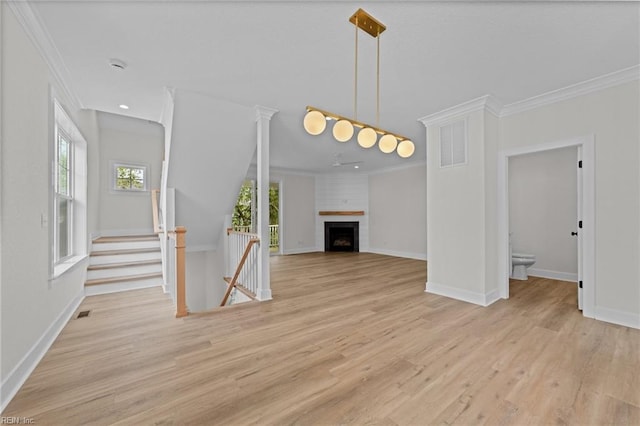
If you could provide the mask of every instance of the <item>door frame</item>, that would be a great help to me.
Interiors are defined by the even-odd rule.
[[[593,134],[570,139],[566,139],[553,142],[502,150],[498,154],[498,274],[500,297],[504,299],[509,299],[509,206],[508,183],[508,158],[520,155],[540,152],[575,146],[581,149],[583,165],[582,170],[582,188],[577,188],[578,192],[582,194],[582,217],[576,220],[582,220],[581,238],[577,239],[582,249],[583,313],[584,317],[595,318],[595,172],[595,138]]]

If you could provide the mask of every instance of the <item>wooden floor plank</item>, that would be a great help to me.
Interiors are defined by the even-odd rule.
[[[173,306],[159,288],[87,297],[78,310],[90,310],[89,317],[70,320],[47,354],[2,415],[33,418],[36,424],[68,425],[213,424],[246,425],[369,424],[373,425],[454,424],[518,425],[531,424],[640,424],[639,331],[584,318],[576,308],[576,284],[532,277],[511,283],[511,297],[485,308],[424,292],[426,262],[365,253],[315,254],[271,257],[273,301],[235,306],[176,320]]]

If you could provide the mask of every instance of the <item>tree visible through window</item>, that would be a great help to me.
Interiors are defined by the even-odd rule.
[[[55,261],[59,261],[71,255],[72,251],[71,243],[72,239],[72,228],[71,223],[72,203],[73,199],[72,194],[72,160],[71,155],[72,149],[70,139],[61,129],[57,129],[56,162],[55,201],[55,208],[54,215],[56,227],[55,230]]]
[[[127,190],[142,191],[146,190],[146,184],[145,180],[146,176],[146,167],[140,167],[125,165],[116,165],[115,175],[116,179],[115,185],[115,189],[120,190]]]

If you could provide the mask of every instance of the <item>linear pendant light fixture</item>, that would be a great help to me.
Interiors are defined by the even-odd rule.
[[[358,9],[349,20],[355,27],[355,67],[354,90],[354,119],[349,118],[311,106],[306,107],[307,112],[303,124],[306,131],[312,135],[319,135],[324,131],[329,120],[334,120],[333,133],[334,138],[340,142],[347,142],[354,136],[354,127],[358,128],[357,140],[359,145],[364,148],[371,148],[377,143],[380,150],[384,153],[391,153],[396,150],[400,157],[407,158],[414,154],[415,147],[412,141],[407,137],[379,128],[380,90],[380,35],[386,30],[386,26],[377,20],[362,9]],[[376,127],[357,120],[358,46],[358,36],[359,28],[377,40],[376,113]]]

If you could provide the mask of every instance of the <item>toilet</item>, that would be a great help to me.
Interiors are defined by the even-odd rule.
[[[518,253],[512,253],[512,271],[511,278],[521,280],[528,280],[527,269],[535,263],[536,259],[535,255]]]

